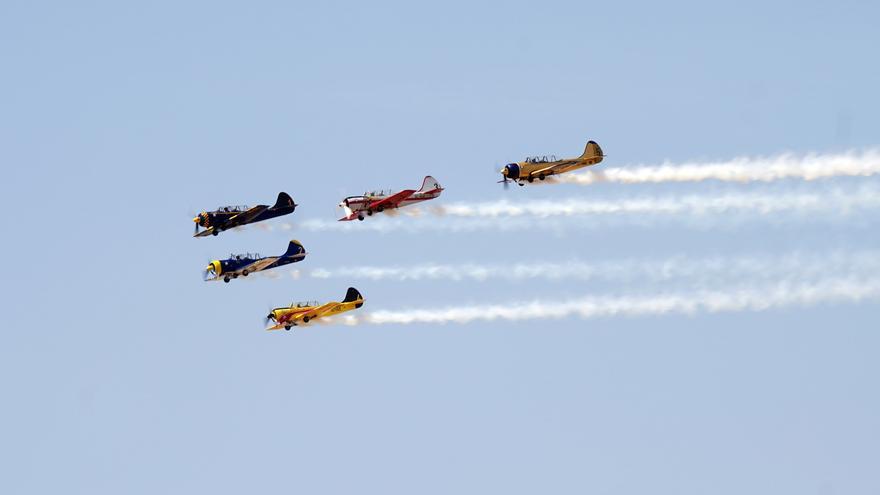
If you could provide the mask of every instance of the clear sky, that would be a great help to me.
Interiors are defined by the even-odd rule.
[[[608,155],[601,167],[798,152],[834,152],[880,146],[879,6],[870,2],[452,2],[346,3],[336,2],[49,2],[8,0],[0,3],[0,191],[9,209],[2,246],[6,266],[0,351],[0,493],[342,493],[873,494],[880,492],[880,398],[877,393],[880,304],[869,302],[733,313],[443,325],[325,326],[294,332],[263,332],[261,318],[269,308],[301,299],[338,300],[352,284],[366,296],[366,310],[510,303],[525,301],[663,291],[656,283],[552,281],[389,281],[251,277],[228,284],[204,284],[199,275],[206,262],[234,251],[280,254],[294,237],[311,253],[298,269],[369,265],[687,258],[880,250],[876,213],[836,219],[754,217],[748,220],[610,222],[553,231],[328,232],[253,228],[205,239],[191,239],[193,213],[224,204],[271,203],[282,189],[302,205],[286,222],[336,218],[339,199],[368,189],[416,187],[430,173],[447,189],[437,202],[624,197],[782,190],[800,184],[752,185],[705,183],[684,185],[500,188],[496,169],[529,154],[580,155],[587,138],[599,141]],[[814,182],[813,189],[878,182],[869,178]]]

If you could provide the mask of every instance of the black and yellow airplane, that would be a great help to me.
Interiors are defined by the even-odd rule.
[[[258,205],[253,207],[241,206],[231,206],[221,207],[213,211],[199,213],[193,220],[195,227],[194,237],[202,237],[210,235],[216,235],[225,230],[240,226],[274,218],[292,213],[297,206],[289,195],[281,191],[274,206]],[[200,232],[200,226],[206,229]]]
[[[554,156],[530,157],[521,162],[507,164],[501,171],[503,177],[501,181],[506,187],[509,181],[513,181],[522,186],[527,182],[532,183],[535,179],[542,180],[550,176],[564,173],[600,163],[605,156],[600,147],[595,141],[588,141],[584,152],[580,157],[560,160]]]
[[[272,309],[266,317],[266,323],[273,322],[275,323],[266,330],[277,330],[283,328],[288,331],[294,326],[306,324],[319,318],[331,316],[363,307],[364,299],[357,289],[349,287],[346,296],[342,302],[330,302],[323,304],[315,302],[304,302],[294,303],[289,306]]]

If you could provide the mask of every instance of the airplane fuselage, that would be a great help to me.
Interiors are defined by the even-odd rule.
[[[366,196],[355,196],[347,198],[342,203],[354,212],[369,211],[369,205],[379,202],[390,196],[388,195],[370,195]],[[381,211],[403,207],[429,200],[437,198],[440,194],[440,189],[421,193],[417,192],[405,199],[395,204],[377,208],[376,211]]]
[[[582,168],[600,163],[605,158],[600,146],[594,141],[588,141],[584,152],[580,157],[560,160],[553,158],[549,160],[545,157],[528,159],[524,161],[507,164],[502,171],[503,181],[512,180],[522,185],[526,182],[532,182],[536,180],[543,180],[550,176],[570,172]]]

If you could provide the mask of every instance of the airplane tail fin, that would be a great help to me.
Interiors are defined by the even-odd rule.
[[[345,303],[363,301],[363,298],[359,291],[353,287],[349,287],[345,299],[341,302]]]
[[[422,193],[435,190],[442,189],[442,188],[437,180],[431,176],[426,176],[421,187],[417,192]]]
[[[305,254],[305,250],[302,244],[297,240],[291,240],[288,248],[284,256],[291,257],[289,256],[294,256],[302,254]]]
[[[595,163],[601,162],[603,157],[605,156],[600,146],[594,141],[590,140],[587,144],[583,155],[579,158],[584,159],[595,159]]]
[[[285,192],[280,192],[274,207],[275,208],[295,207],[296,205],[290,195]]]

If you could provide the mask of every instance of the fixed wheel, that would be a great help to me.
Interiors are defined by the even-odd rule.
[[[308,323],[310,321],[310,317],[306,316],[303,318],[303,322],[306,323]]]
[[[367,213],[368,216],[372,216],[373,215],[373,211],[372,210],[368,210]]]
[[[529,183],[533,183],[534,179],[534,177],[530,177],[532,176],[528,177],[528,181]]]
[[[522,187],[525,185],[521,182],[520,182],[517,184],[521,187]]]
[[[248,270],[243,270],[242,275],[243,276],[248,276],[249,272]]]
[[[359,215],[358,218],[359,221],[363,221],[364,220],[364,216],[363,215]]]
[[[290,326],[292,325],[285,325],[285,327],[284,327],[286,331],[290,331],[292,327]]]
[[[539,175],[539,180],[543,181],[544,179],[545,181],[545,176],[543,173]]]
[[[229,283],[230,282],[230,278],[229,276],[225,276],[223,280],[224,280],[225,283]]]
[[[384,211],[384,207],[380,206],[377,209],[378,212],[380,213]]]
[[[217,236],[219,233],[219,231],[215,229],[215,230],[212,231],[212,235],[215,236]]]

